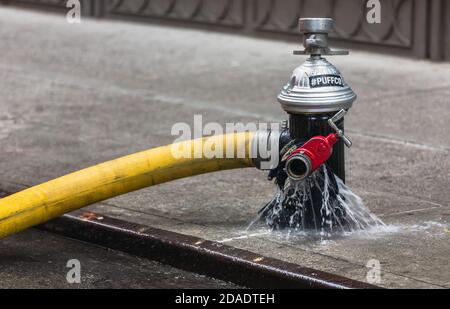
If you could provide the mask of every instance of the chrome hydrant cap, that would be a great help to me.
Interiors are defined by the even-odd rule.
[[[278,100],[286,112],[295,114],[298,113],[316,113],[335,112],[344,109],[350,109],[357,96],[344,80],[339,70],[325,59],[319,56],[313,56],[305,61],[303,64],[295,69],[289,82],[282,90],[278,97]]]
[[[303,64],[295,69],[288,83],[282,90],[278,98],[284,110],[290,113],[321,113],[336,112],[342,109],[348,110],[356,99],[356,95],[353,91],[347,84],[338,69],[320,55],[344,55],[349,53],[345,51],[337,51],[331,50],[328,46],[328,34],[331,30],[333,25],[333,20],[329,18],[302,18],[299,20],[300,32],[304,34],[304,43],[305,50],[301,51],[294,51],[294,54],[303,55],[312,55]]]
[[[333,24],[334,22],[332,18],[300,18],[299,21],[299,28],[301,33],[328,33],[332,30]]]

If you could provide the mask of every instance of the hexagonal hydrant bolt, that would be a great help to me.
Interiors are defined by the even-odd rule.
[[[331,50],[328,46],[328,34],[332,31],[333,25],[333,20],[330,18],[301,18],[299,21],[300,32],[304,34],[304,38],[303,43],[306,50],[298,51],[294,51],[294,54],[301,55],[309,54],[314,55],[348,55],[348,51]]]

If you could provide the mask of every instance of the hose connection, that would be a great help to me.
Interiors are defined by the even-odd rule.
[[[296,154],[292,155],[286,162],[286,171],[289,177],[293,180],[300,181],[306,178],[312,174],[312,162],[309,156],[303,152]]]
[[[345,136],[343,131],[339,129],[335,123],[344,117],[346,113],[346,110],[341,110],[327,122],[335,132],[326,136],[315,136],[301,146],[298,147],[290,152],[286,160],[286,172],[290,179],[297,181],[301,181],[308,177],[330,158],[333,152],[333,147],[340,138],[348,148],[352,146],[352,142]]]

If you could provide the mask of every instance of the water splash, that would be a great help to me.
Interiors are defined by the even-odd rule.
[[[272,200],[260,211],[259,216],[250,224],[250,228],[258,222],[263,222],[274,230],[281,230],[288,229],[288,235],[293,232],[314,233],[319,234],[321,238],[330,236],[334,234],[351,233],[356,231],[367,230],[372,228],[385,226],[386,225],[365,207],[362,199],[358,196],[324,165],[306,180],[300,181],[287,180],[283,186],[278,188]]]

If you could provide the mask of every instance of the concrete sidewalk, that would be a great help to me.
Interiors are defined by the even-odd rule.
[[[202,114],[205,122],[280,121],[286,117],[275,98],[292,71],[304,59],[291,53],[299,45],[194,30],[101,20],[84,20],[81,25],[68,25],[63,16],[0,8],[0,189],[13,190],[33,185],[76,170],[130,153],[173,142],[174,137],[170,135],[172,125],[179,121],[192,123],[194,114]],[[450,135],[446,134],[450,127],[450,65],[355,51],[348,56],[331,58],[359,97],[347,119],[347,131],[355,146],[347,152],[347,182],[369,207],[390,226],[386,229],[336,238],[326,242],[255,232],[245,233],[246,226],[275,191],[273,185],[265,180],[267,174],[252,169],[223,172],[181,180],[136,192],[90,207],[95,211],[156,227],[219,241],[265,255],[364,281],[366,277],[368,259],[379,259],[382,267],[382,287],[450,287],[450,193]]]

